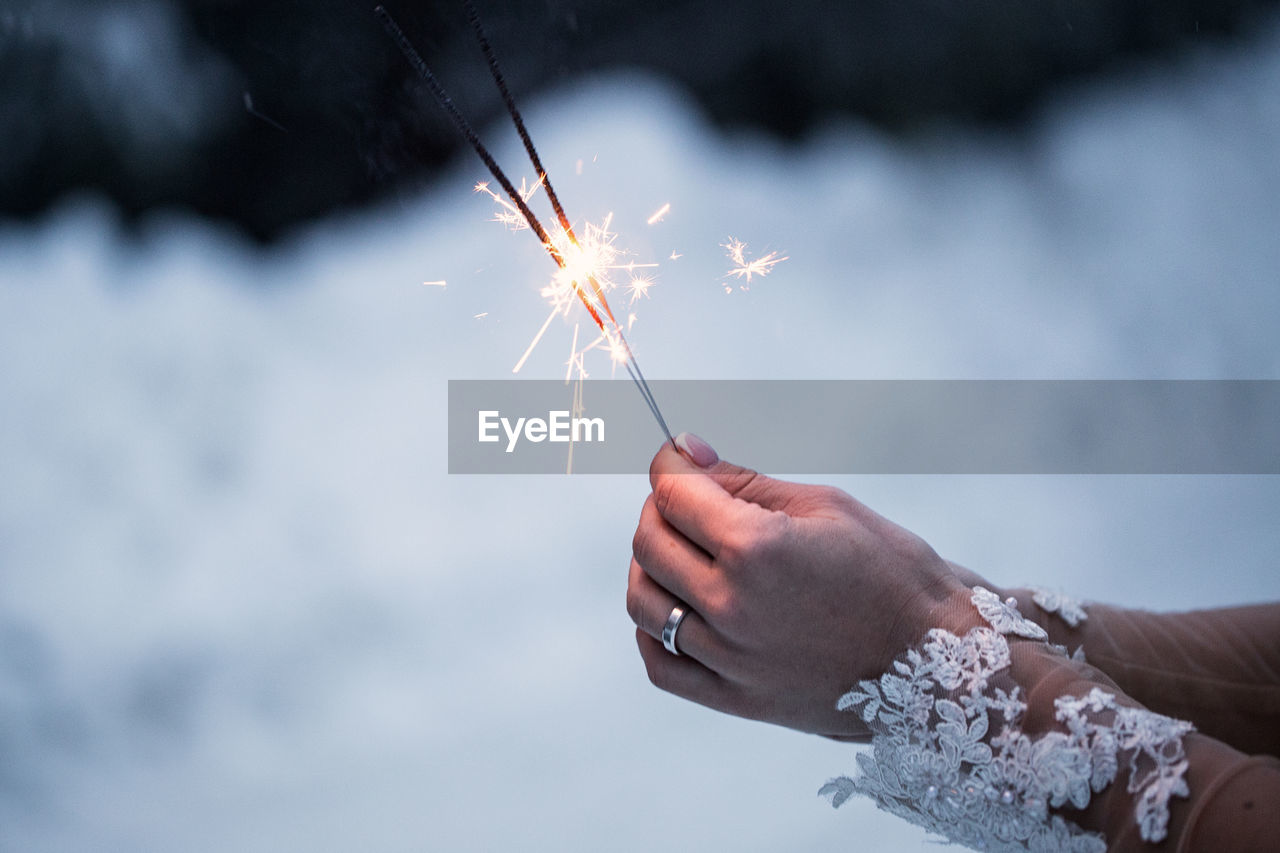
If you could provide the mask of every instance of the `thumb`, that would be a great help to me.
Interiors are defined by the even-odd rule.
[[[674,442],[687,459],[702,470],[718,485],[731,496],[757,505],[766,509],[784,510],[793,499],[796,488],[795,484],[769,477],[752,469],[721,460],[712,446],[703,439],[691,433],[683,432],[675,437]]]

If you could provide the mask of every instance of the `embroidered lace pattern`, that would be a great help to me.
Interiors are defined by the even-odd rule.
[[[1033,601],[1038,607],[1049,613],[1055,613],[1070,627],[1076,627],[1088,618],[1081,602],[1060,592],[1038,587],[1031,587]]]
[[[1121,767],[1128,769],[1128,791],[1136,796],[1135,814],[1142,839],[1157,842],[1167,834],[1169,798],[1189,795],[1184,776],[1187,766],[1181,739],[1193,726],[1146,710],[1118,705],[1113,695],[1096,687],[1085,697],[1062,696],[1055,701],[1055,716],[1063,728],[1030,737],[1019,726],[1027,707],[1006,671],[1011,665],[1010,646],[1002,633],[1042,639],[1044,632],[991,592],[975,586],[971,600],[992,627],[974,627],[963,638],[942,629],[931,630],[920,648],[910,650],[877,680],[865,680],[839,700],[837,708],[857,712],[874,732],[871,752],[858,753],[858,774],[829,781],[821,790],[838,807],[856,793],[872,798],[879,807],[956,842],[978,850],[1106,852],[1105,840],[1050,811],[1060,806],[1085,807],[1093,794],[1113,783]]]
[[[981,616],[997,631],[1003,634],[1012,634],[1034,640],[1048,640],[1047,632],[1040,626],[1022,616],[1017,607],[1016,599],[1011,597],[1002,602],[996,594],[980,586],[975,586],[972,590],[971,600]]]

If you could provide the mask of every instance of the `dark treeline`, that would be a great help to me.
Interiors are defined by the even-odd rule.
[[[363,0],[8,0],[0,18],[0,216],[35,215],[68,193],[90,189],[111,197],[129,217],[157,207],[178,208],[233,222],[258,239],[272,240],[295,224],[414,185],[460,149],[462,142],[413,76]],[[845,113],[903,133],[939,120],[1017,122],[1060,82],[1117,68],[1139,55],[1174,56],[1195,44],[1237,36],[1258,25],[1269,0],[1051,0],[1032,4],[1007,0],[747,0],[720,4],[694,0],[559,0],[501,4],[478,2],[517,98],[593,70],[639,67],[669,75],[689,89],[709,116],[722,125],[753,125],[793,139],[823,116]],[[461,2],[418,2],[385,2],[475,123],[483,125],[503,109],[468,30]]]

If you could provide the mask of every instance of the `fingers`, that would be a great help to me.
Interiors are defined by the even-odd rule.
[[[679,473],[702,471],[731,496],[760,506],[766,509],[785,509],[785,504],[789,503],[798,485],[786,481],[773,479],[752,469],[736,465],[719,459],[715,451],[701,439],[684,432],[674,440],[683,449],[680,454],[688,464],[686,469],[673,471]],[[668,442],[662,446],[667,450],[673,450]],[[651,486],[654,471],[651,466]]]
[[[679,697],[728,713],[742,715],[743,703],[730,683],[691,657],[671,655],[658,640],[637,627],[636,636],[638,647],[650,680],[656,687]]]
[[[731,496],[767,509],[784,509],[790,498],[790,494],[795,488],[795,484],[769,477],[752,469],[721,461],[707,469],[707,475]]]
[[[633,540],[633,556],[653,580],[680,599],[693,605],[697,609],[705,612],[716,574],[711,570],[711,556],[667,522],[658,511],[655,498],[651,494],[645,502]]]
[[[750,525],[755,514],[763,512],[758,506],[736,499],[703,470],[667,443],[659,450],[650,467],[650,478],[656,509],[669,524],[714,558],[719,554],[724,530]]]
[[[686,613],[676,632],[676,646],[681,655],[690,657],[710,666],[719,659],[719,645],[705,621],[692,606],[680,600],[657,584],[633,558],[631,562],[627,593],[627,609],[629,615],[638,628],[659,643],[668,619],[676,606],[683,606]]]
[[[792,515],[823,514],[823,510],[833,507],[850,508],[858,503],[841,490],[833,487],[802,484],[772,478],[751,469],[721,461],[706,469],[706,474],[731,496],[758,506],[766,510],[779,511]]]

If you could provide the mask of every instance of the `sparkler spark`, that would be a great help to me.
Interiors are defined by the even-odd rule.
[[[426,281],[422,282],[423,286],[428,286],[444,288],[447,286],[446,280],[438,280],[434,281]]]
[[[474,188],[475,192],[486,194],[500,207],[493,217],[493,221],[501,223],[511,231],[529,230],[531,226],[524,216],[520,208],[516,204],[501,196],[491,189],[487,181],[479,181]],[[527,186],[527,180],[522,178],[520,186],[515,190],[521,201],[526,205],[533,197],[543,182],[540,180],[531,186]]]
[[[741,241],[729,237],[727,243],[721,244],[727,251],[727,256],[734,265],[726,274],[726,278],[732,277],[749,283],[753,276],[763,277],[769,273],[775,265],[788,259],[788,256],[779,256],[779,252],[773,251],[753,260],[748,260],[746,256],[747,246]]]
[[[575,304],[584,304],[599,329],[599,334],[581,349],[577,348],[578,328],[576,324],[572,355],[580,362],[587,351],[599,348],[607,351],[614,362],[625,364],[630,370],[635,360],[622,334],[623,328],[613,314],[606,295],[620,286],[611,273],[624,270],[631,277],[625,288],[631,305],[653,286],[653,278],[633,275],[636,269],[655,268],[658,264],[634,262],[617,263],[621,252],[615,244],[617,234],[611,230],[612,214],[608,214],[600,224],[588,223],[576,232],[557,227],[548,232],[548,251],[559,263],[549,283],[539,293],[551,304],[551,311],[513,368],[513,374],[520,371],[544,336],[556,315],[567,316]],[[636,319],[632,312],[625,327],[628,332]],[[504,200],[499,197],[494,200],[500,205]],[[580,366],[580,379],[586,371]]]
[[[648,218],[647,224],[651,226],[661,221],[670,210],[671,206],[670,203],[666,203]]]
[[[629,303],[633,304],[642,297],[648,297],[649,291],[654,283],[653,279],[649,277],[633,277],[627,285],[627,291],[630,296]]]
[[[552,187],[528,131],[508,89],[472,0],[464,0],[471,28],[488,63],[489,69],[539,180],[531,188],[516,189],[408,39],[383,6],[375,7],[375,13],[406,59],[505,192],[507,199],[501,198],[481,182],[476,189],[489,193],[500,205],[498,221],[519,228],[515,213],[539,238],[559,270],[546,294],[554,304],[551,315],[515,369],[519,369],[555,314],[572,304],[571,295],[576,295],[595,322],[616,362],[621,361],[668,440],[675,443],[636,359],[605,296],[605,285],[611,285],[605,275],[616,255],[608,229],[609,217],[600,227],[587,226],[584,240],[579,240]],[[544,186],[560,229],[550,235],[527,204],[538,186]]]

